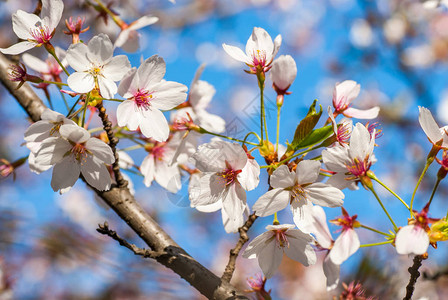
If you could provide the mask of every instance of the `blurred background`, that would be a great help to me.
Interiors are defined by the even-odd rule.
[[[189,85],[198,67],[205,62],[206,68],[201,78],[217,88],[209,110],[227,120],[226,134],[241,138],[249,131],[258,129],[259,92],[255,76],[243,72],[244,65],[230,58],[221,47],[222,43],[244,47],[254,26],[265,28],[272,38],[281,33],[283,40],[279,53],[292,55],[298,67],[297,78],[291,87],[292,95],[286,96],[282,112],[280,141],[285,145],[287,140],[291,141],[298,122],[305,116],[312,101],[317,98],[324,109],[331,104],[333,87],[338,82],[351,78],[361,84],[361,93],[353,105],[360,108],[382,107],[378,121],[383,134],[378,140],[375,154],[378,161],[372,168],[377,176],[409,203],[411,194],[431,147],[418,123],[418,105],[429,108],[440,126],[448,124],[448,10],[443,1],[363,0],[214,0],[178,1],[175,5],[166,0],[106,2],[124,21],[131,22],[146,14],[159,16],[159,22],[141,30],[140,51],[128,55],[133,66],[138,66],[141,60],[158,53],[167,63],[166,79]],[[111,228],[140,247],[145,246],[115,213],[105,208],[81,182],[61,197],[50,188],[51,172],[35,175],[25,164],[11,176],[0,179],[0,299],[204,299],[201,295],[171,271],[150,260],[137,257],[111,239],[96,233],[97,224],[107,220]],[[239,235],[225,233],[219,213],[202,213],[190,208],[187,194],[188,177],[183,177],[183,189],[177,194],[170,194],[155,183],[149,189],[143,185],[141,176],[129,173],[136,190],[136,198],[173,238],[197,260],[220,275],[227,262],[229,249],[234,247]],[[393,247],[387,245],[371,248],[362,248],[341,266],[341,282],[361,281],[368,294],[383,299],[402,299],[409,276],[407,270],[413,259],[397,255]],[[274,299],[327,299],[340,294],[342,287],[331,293],[326,293],[321,254],[315,266],[305,268],[285,256],[278,273],[266,284]],[[28,154],[28,149],[22,145],[24,132],[30,124],[24,112],[4,88],[0,86],[0,157],[12,162]],[[448,299],[448,277],[432,275],[448,274],[447,243],[438,243],[438,249],[429,248],[429,257],[421,268],[428,276],[419,279],[414,299]],[[355,192],[344,190],[346,197],[344,207],[364,224],[386,231],[392,228],[372,195],[361,189]],[[85,41],[99,32],[107,33],[114,41],[120,28],[81,0],[65,1],[64,18],[82,16],[90,30],[80,37]],[[18,41],[11,27],[11,16],[17,9],[33,12],[38,1],[21,0],[0,2],[0,47],[7,47]],[[232,283],[242,290],[250,290],[246,280],[261,272],[256,261],[239,258]],[[435,183],[438,167],[435,163],[430,168],[417,193],[414,209],[421,210],[427,201]],[[378,185],[377,190],[399,226],[406,226],[408,214],[398,201]],[[448,183],[442,181],[431,206],[430,217],[445,217],[448,207]],[[276,118],[275,95],[268,80],[266,86],[267,116],[272,140],[274,135]],[[250,207],[266,190],[267,175],[262,171],[259,188],[247,194]],[[66,50],[72,39],[62,33],[62,20],[52,43]],[[272,219],[268,217],[258,220],[248,233],[251,238],[263,232]],[[383,241],[381,236],[359,228],[358,233],[363,244]],[[49,87],[56,107],[65,110],[55,87]],[[142,149],[129,152],[138,166],[146,152]],[[291,213],[287,209],[279,215],[281,223],[292,223]],[[325,209],[329,220],[341,215],[340,209]],[[44,59],[48,56],[42,48],[29,52]],[[113,119],[116,104],[107,102],[106,106]],[[336,226],[330,225],[334,238],[338,235]],[[116,54],[126,53],[117,48]],[[265,163],[256,155],[260,165]]]

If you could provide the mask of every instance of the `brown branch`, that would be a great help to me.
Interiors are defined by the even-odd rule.
[[[230,250],[229,260],[221,279],[226,282],[230,282],[234,272],[235,268],[236,261],[240,251],[244,245],[249,239],[247,232],[253,224],[258,217],[253,212],[248,218],[244,225],[238,229],[240,236],[239,240],[234,248]]]
[[[414,257],[413,262],[413,266],[407,269],[410,274],[410,279],[408,284],[406,288],[406,296],[402,299],[405,300],[411,300],[413,293],[415,289],[415,285],[420,275],[419,269],[422,264],[422,261],[425,259],[423,255],[418,255]]]
[[[440,270],[436,272],[437,273],[431,275],[429,272],[423,272],[423,279],[428,280],[436,281],[437,280],[441,277],[446,276],[448,275],[448,268],[446,268],[441,270]]]
[[[223,281],[189,255],[159,226],[157,222],[148,215],[138,203],[126,187],[122,188],[114,186],[108,191],[98,191],[92,188],[105,202],[111,208],[126,222],[153,251],[167,253],[154,258],[160,263],[169,268],[179,275],[205,296],[210,299],[248,299],[228,283]],[[24,84],[19,90],[16,90],[16,83],[9,81],[7,71],[8,67],[12,62],[7,59],[3,54],[0,54],[0,80],[11,94],[24,109],[34,122],[40,120],[41,114],[46,107],[42,101],[28,84]]]

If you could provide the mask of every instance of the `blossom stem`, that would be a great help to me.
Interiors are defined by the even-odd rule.
[[[279,139],[280,123],[280,117],[281,107],[282,107],[281,105],[277,105],[277,124],[276,141],[276,146],[275,150],[277,154],[278,152]]]
[[[96,127],[98,128],[93,128],[88,130],[90,134],[91,133],[94,133],[100,131],[104,130],[103,129],[103,127]]]
[[[392,235],[389,234],[375,229],[368,226],[364,225],[361,224],[361,227],[368,230],[381,234],[385,236],[391,237]]]
[[[42,82],[46,84],[54,84],[60,86],[68,86],[68,84],[62,83],[61,82],[49,81],[43,80]]]
[[[102,98],[102,100],[111,101],[119,102],[123,102],[126,100],[119,99],[115,99],[111,98],[113,99]]]
[[[260,137],[254,132],[251,132],[247,133],[243,140],[245,144],[246,142],[247,144],[246,140],[251,134],[255,136],[256,136],[256,137],[260,143],[261,138],[260,140]]]
[[[438,178],[436,182],[431,195],[430,198],[428,205],[428,207],[429,207],[432,201],[436,191],[438,187],[441,180],[441,178]]]
[[[428,159],[423,170],[421,175],[417,183],[413,192],[410,204],[410,210],[411,218],[413,215],[413,211],[412,211],[414,199],[418,188],[423,178],[427,171],[433,160],[429,159]]]
[[[382,245],[389,244],[390,244],[394,241],[392,240],[388,240],[390,241],[378,242],[379,243],[364,244],[360,245],[360,248],[369,247]]]
[[[291,156],[275,164],[275,167],[279,165],[283,164],[288,161],[294,158],[305,154],[309,152],[318,148],[319,148],[319,146],[315,146],[317,147],[310,148],[301,152]],[[270,165],[269,167],[274,167],[274,165]]]
[[[138,149],[143,148],[146,146],[142,144],[136,144],[138,145],[131,146],[118,150],[119,151],[130,151]]]
[[[234,141],[243,143],[255,146],[259,146],[259,144],[254,143],[243,140],[238,139],[234,138],[219,134],[211,132],[201,127],[199,127],[199,131],[197,132],[213,135],[224,138]]]
[[[48,52],[53,56],[60,66],[67,76],[70,76],[69,72],[66,69],[62,63],[57,56],[53,46],[50,44],[46,44],[45,47]],[[61,84],[63,83],[59,83],[57,84]],[[66,85],[68,84],[63,84]]]
[[[278,221],[277,212],[274,213],[274,214],[273,226],[274,225],[278,225],[281,223]]]
[[[260,129],[261,135],[260,133],[261,138],[261,142],[263,142],[263,127],[265,132],[266,138],[266,140],[270,140],[268,138],[267,126],[265,117],[264,98],[264,86],[265,76],[264,72],[259,71],[257,74],[258,83],[260,91]]]
[[[385,207],[379,197],[372,186],[372,187],[369,187],[369,188],[374,195],[380,205],[388,217],[391,222],[393,226],[395,231],[399,230],[398,229],[397,225],[395,223]]]
[[[399,200],[400,200],[403,205],[409,210],[410,210],[410,208],[404,200],[400,197],[393,191],[387,186],[377,178],[373,172],[369,172],[367,173],[368,177],[369,177],[378,183],[382,186],[387,190]]]
[[[124,22],[114,13],[106,6],[99,0],[95,0],[95,1],[102,10],[108,14],[117,25],[121,28],[122,28]]]
[[[84,108],[84,106],[82,106],[82,107],[78,109],[78,110],[71,114],[66,118],[71,119],[72,119],[80,113]]]
[[[80,126],[80,127],[84,127],[85,123],[85,118],[88,104],[89,100],[89,94],[87,94],[87,96],[85,100],[85,103],[83,107],[83,111],[82,122]]]

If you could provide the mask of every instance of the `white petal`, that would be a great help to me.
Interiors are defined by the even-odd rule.
[[[134,161],[126,152],[122,151],[118,151],[117,153],[119,158],[119,165],[121,169],[130,169],[135,165]]]
[[[330,258],[334,264],[340,265],[359,249],[360,243],[358,236],[353,229],[344,230],[336,240],[329,254]]]
[[[177,106],[186,100],[187,96],[187,87],[184,85],[176,82],[168,81],[163,81],[153,87],[155,91],[154,94],[154,99],[150,102],[153,106],[161,110],[169,110]]]
[[[322,207],[316,205],[312,207],[312,222],[301,227],[302,231],[311,233],[315,236],[317,241],[322,248],[328,249],[331,247],[333,240],[328,227],[326,220],[326,216],[324,211]]]
[[[274,48],[272,54],[272,59],[276,56],[282,43],[282,39],[281,35],[277,35],[275,39],[274,40]]]
[[[97,64],[104,64],[108,62],[112,58],[113,52],[113,45],[108,36],[103,33],[98,34],[100,35],[95,36],[89,41],[88,45],[88,49],[87,56],[90,61]]]
[[[213,97],[216,92],[215,88],[209,83],[202,80],[198,80],[192,84],[190,89],[189,96],[189,101],[192,107],[196,110],[202,110],[207,108]]]
[[[67,124],[66,124],[61,126],[59,131],[62,137],[63,137],[70,141],[77,143],[82,143],[87,142],[87,141],[90,137],[90,133],[86,130],[83,128],[77,125]]]
[[[153,24],[157,22],[160,19],[157,17],[149,15],[144,15],[146,16],[141,17],[135,21],[131,23],[129,27],[127,28],[131,28],[133,30],[137,30]]]
[[[402,228],[397,232],[395,242],[396,249],[399,254],[408,254],[421,255],[426,252],[429,245],[429,238],[427,234],[421,227],[413,225],[407,225]]]
[[[258,263],[264,274],[267,279],[271,278],[274,274],[278,268],[282,260],[283,256],[283,250],[278,248],[274,239],[264,244],[264,248],[261,249],[258,255]]]
[[[343,111],[344,116],[352,118],[363,119],[373,119],[377,117],[379,113],[380,109],[380,107],[376,106],[374,107],[366,110],[362,110],[350,107]]]
[[[346,80],[341,83],[336,84],[334,89],[333,96],[333,103],[335,107],[335,108],[342,107],[346,105],[348,105],[359,95],[360,89],[360,85],[356,82],[352,80]]]
[[[117,92],[117,87],[116,83],[112,80],[111,79],[100,76],[96,78],[98,79],[97,80],[100,92],[103,97],[107,99],[111,99],[114,98],[114,97]]]
[[[248,40],[246,44],[246,52],[247,56],[253,56],[256,51],[259,50],[266,53],[267,64],[272,59],[272,55],[274,51],[274,45],[270,36],[263,28],[255,27],[254,28],[251,36]]]
[[[299,262],[305,266],[316,264],[317,258],[314,250],[310,244],[314,239],[308,234],[306,234],[297,229],[292,229],[285,232],[289,243],[289,247],[284,247],[285,254],[292,259]]]
[[[198,211],[206,213],[214,212],[219,210],[222,209],[222,202],[220,201],[207,205],[202,206],[200,205],[195,207]]]
[[[42,7],[41,16],[46,17],[48,17],[49,21],[49,25],[50,29],[56,28],[62,16],[64,6],[63,1],[59,0],[42,0]]]
[[[374,136],[371,137],[370,133],[364,125],[360,123],[357,123],[354,128],[351,135],[350,142],[349,154],[352,159],[357,158],[362,162],[367,156],[371,156],[373,150],[374,142],[372,145],[372,140],[374,140]]]
[[[427,108],[419,106],[419,122],[423,130],[427,136],[430,141],[434,144],[441,140],[443,138],[439,128],[431,113]]]
[[[311,202],[307,200],[303,201],[304,200],[300,201],[294,200],[291,204],[291,209],[293,216],[293,218],[294,222],[299,229],[306,228],[308,228],[311,223],[313,222],[313,218],[312,211],[313,206]]]
[[[224,228],[227,233],[236,233],[241,226],[243,226],[245,221],[243,211],[241,211],[241,213],[236,214],[232,217],[231,217],[227,214],[226,210],[222,209],[221,211]]]
[[[136,130],[138,126],[138,124],[134,124],[137,126],[128,126],[129,121],[135,119],[140,112],[136,111],[138,109],[137,108],[134,101],[132,100],[127,100],[123,102],[117,107],[117,121],[118,125],[122,127],[127,126],[131,130]]]
[[[109,164],[113,164],[111,163],[115,162],[115,158],[111,148],[106,143],[101,140],[97,138],[90,138],[85,144],[87,149],[97,158],[104,163]]]
[[[265,217],[286,208],[290,200],[290,192],[285,190],[281,188],[278,188],[271,190],[266,193],[259,198],[253,206],[251,210],[255,211],[257,216]]]
[[[0,52],[1,52],[4,54],[12,55],[16,55],[24,52],[36,46],[36,43],[27,41],[23,41],[13,45],[8,48],[0,48]]]
[[[85,162],[81,163],[81,172],[88,184],[92,186],[96,189],[100,191],[109,190],[111,185],[111,179],[110,174],[103,162],[89,155],[87,157]]]
[[[343,192],[337,188],[324,183],[318,182],[319,183],[314,183],[306,187],[305,188],[307,199],[313,203],[321,206],[334,207],[338,207],[343,205],[343,200],[345,196]]]
[[[41,165],[36,163],[36,155],[32,152],[30,152],[28,159],[29,166],[30,170],[31,171],[37,174],[39,174],[51,168],[53,166],[51,165]]]
[[[70,88],[74,91],[78,93],[86,93],[91,91],[95,86],[95,84],[94,77],[90,74],[86,72],[77,72],[73,73],[68,77],[67,82]]]
[[[155,171],[155,167],[154,156],[150,154],[144,158],[144,159],[141,165],[140,170],[141,172],[144,176],[144,183],[147,187],[151,186],[153,179],[154,181]]]
[[[22,10],[18,10],[17,12],[12,15],[12,24],[14,33],[21,39],[25,40],[34,39],[29,32],[33,29],[37,29],[35,24],[39,24],[42,20],[38,16],[34,14],[28,13]]]
[[[91,63],[87,56],[88,51],[88,46],[82,43],[79,43],[75,44],[71,44],[67,51],[66,59],[68,63],[74,70],[78,72],[82,72],[87,70],[91,68]]]
[[[350,164],[350,158],[348,152],[348,147],[336,146],[336,147],[328,148],[323,150],[322,153],[322,158],[324,163],[327,167],[329,170],[337,172],[347,172],[346,164]]]
[[[61,138],[55,138],[48,138],[42,142],[40,150],[36,153],[36,157],[35,162],[40,165],[53,165],[57,163],[63,159],[67,152],[71,150],[71,145],[65,140]]]
[[[25,132],[24,139],[28,142],[40,142],[49,137],[50,137],[50,131],[53,127],[53,124],[52,124],[42,120],[32,124]]]
[[[26,53],[22,55],[22,59],[25,65],[35,71],[42,73],[49,73],[49,69],[48,64],[44,61],[34,56],[27,53]]]
[[[168,123],[163,113],[156,108],[150,108],[146,111],[144,111],[144,118],[142,118],[139,125],[142,133],[145,137],[153,138],[157,141],[162,142],[167,140],[169,135],[169,128]]]
[[[148,86],[156,84],[160,82],[163,78],[165,74],[166,70],[166,66],[165,62],[161,56],[154,55],[144,61],[138,69],[139,87],[144,89],[148,88]]]
[[[119,55],[114,57],[113,57],[111,61],[105,65],[103,67],[102,74],[107,78],[114,81],[118,81],[122,79],[125,74],[130,70],[131,66],[128,58],[124,55]]]
[[[251,241],[245,250],[242,255],[244,258],[248,258],[251,259],[255,258],[259,255],[258,254],[273,237],[273,233],[271,231],[267,231],[258,236]]]
[[[243,214],[245,208],[246,198],[246,194],[245,192],[239,183],[233,183],[226,187],[226,191],[222,200],[223,206],[223,211],[224,209],[231,220],[238,220],[239,216]]]
[[[59,189],[61,194],[69,190],[76,182],[79,177],[80,172],[80,168],[78,162],[74,160],[73,156],[68,156],[54,166],[51,183],[51,186],[56,193]]]
[[[178,166],[175,164],[170,167],[166,161],[156,160],[156,166],[155,179],[158,184],[167,190],[172,193],[177,193],[181,188],[181,178]]]
[[[326,183],[340,190],[342,190],[346,188],[348,188],[352,190],[357,190],[358,188],[355,181],[353,180],[347,180],[347,176],[343,173],[338,173],[329,178]]]
[[[317,181],[319,175],[321,164],[319,161],[311,160],[304,160],[299,162],[296,169],[296,173],[297,183],[301,185],[306,184],[312,183],[316,181]]]
[[[260,168],[258,164],[255,159],[248,159],[246,165],[242,170],[242,171],[238,176],[238,180],[242,186],[246,191],[249,191],[254,189],[258,186],[259,182]]]
[[[122,96],[122,97],[129,92],[130,92],[131,96],[131,98],[135,91],[133,90],[130,91],[131,85],[136,73],[137,73],[137,69],[134,67],[128,71],[121,80],[118,87],[118,94]]]
[[[287,55],[283,55],[273,61],[272,67],[270,71],[270,75],[271,79],[275,85],[277,87],[281,90],[286,91],[296,78],[297,72],[297,68],[296,64],[294,60],[291,56]]]
[[[274,171],[270,178],[270,183],[273,188],[286,188],[294,186],[295,182],[295,173],[290,171],[289,169],[286,165],[282,165]]]
[[[333,263],[327,254],[323,263],[323,270],[325,275],[327,279],[327,291],[329,291],[334,290],[337,286],[339,282],[340,272],[340,266]]]
[[[213,133],[221,133],[225,131],[225,127],[226,123],[224,119],[216,115],[208,113],[207,111],[203,110],[196,110],[198,122],[198,125],[207,130]],[[193,119],[194,120],[194,116],[191,116]]]
[[[220,177],[215,175],[215,173],[207,172],[209,173],[200,173],[200,180],[190,181],[189,190],[189,197],[192,207],[208,205],[223,200],[224,192],[228,190],[225,189],[225,184]]]
[[[236,60],[249,64],[252,64],[252,59],[247,56],[240,48],[233,46],[228,45],[226,44],[222,44],[222,46],[225,52],[229,55]]]

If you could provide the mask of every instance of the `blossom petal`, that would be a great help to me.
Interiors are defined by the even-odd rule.
[[[128,71],[123,77],[120,82],[118,88],[118,94],[122,96],[123,97],[127,96],[132,97],[132,95],[136,92],[135,90],[131,90],[131,85],[135,75],[137,72],[137,68],[134,67]],[[125,95],[128,94],[129,92],[129,95]]]
[[[162,142],[167,140],[169,135],[169,128],[168,123],[165,117],[162,112],[155,108],[150,108],[146,111],[144,111],[144,118],[141,119],[140,126],[141,131],[143,135],[149,138],[153,138],[157,141]]]
[[[322,248],[328,249],[331,247],[333,240],[327,224],[326,217],[325,213],[322,207],[317,205],[313,206],[311,210],[313,219],[311,223],[306,224],[301,227],[302,231],[311,233],[315,236],[317,241]]]
[[[282,165],[274,171],[270,178],[270,183],[273,188],[286,188],[294,186],[295,180],[295,173],[290,171],[288,167],[286,165]]]
[[[217,202],[208,205],[204,205],[202,206],[200,205],[195,207],[198,211],[206,213],[214,212],[219,210],[222,209],[222,203],[221,201],[217,201]]]
[[[25,41],[24,41],[13,45],[7,48],[0,48],[0,52],[1,52],[4,54],[10,55],[14,55],[22,53],[30,49],[34,48],[37,44],[33,42]]]
[[[266,231],[252,240],[242,254],[244,258],[252,259],[257,257],[259,252],[261,251],[273,236],[273,232],[271,231]]]
[[[156,163],[156,168],[155,179],[158,184],[167,190],[172,193],[177,193],[181,188],[181,178],[179,170],[178,165],[176,164],[169,166],[167,161],[156,160],[155,165]]]
[[[252,64],[252,60],[239,48],[234,46],[231,46],[226,44],[222,44],[222,46],[225,52],[229,55],[236,60],[249,64]]]
[[[258,164],[255,159],[248,159],[246,165],[242,170],[240,174],[238,174],[238,180],[242,186],[246,191],[249,191],[254,189],[258,186],[259,182],[260,168]]]
[[[41,146],[39,150],[36,154],[35,162],[40,165],[53,165],[57,163],[63,159],[67,152],[71,150],[71,145],[65,140],[61,138],[51,137],[42,142]]]
[[[120,103],[120,104],[117,108],[117,121],[118,125],[122,127],[127,126],[128,122],[134,118],[136,118],[134,114],[140,113],[136,111],[137,108],[134,101],[130,100],[125,100],[124,102]],[[132,126],[132,129],[129,125],[128,128],[131,130],[136,130],[138,126],[138,124],[132,124],[137,126]]]
[[[337,286],[339,282],[340,274],[340,265],[337,265],[333,263],[329,257],[329,255],[327,255],[324,260],[323,265],[323,270],[325,275],[327,279],[327,284],[326,282],[327,287],[327,291],[329,291],[334,290]]]
[[[12,15],[12,25],[14,33],[21,39],[26,40],[30,39],[34,39],[30,33],[32,29],[36,29],[36,25],[42,22],[41,18],[40,18],[35,14],[28,13],[22,10],[18,10],[17,12]]]
[[[350,143],[349,154],[352,159],[357,158],[362,161],[367,157],[372,155],[373,150],[374,146],[374,141],[372,144],[372,140],[374,140],[374,136],[371,137],[370,133],[364,125],[360,123],[357,123],[354,128],[350,139]]]
[[[225,191],[225,184],[222,180],[222,178],[211,172],[201,173],[199,180],[191,181],[189,187],[189,197],[192,207],[208,205],[223,200],[224,196],[223,195]]]
[[[273,61],[272,67],[270,71],[270,77],[272,81],[279,90],[285,91],[288,89],[295,79],[297,74],[297,67],[295,62],[293,58],[289,55],[283,55]]]
[[[350,107],[345,110],[344,109],[343,115],[350,118],[365,119],[373,119],[377,117],[379,113],[380,109],[379,105],[374,107],[369,109],[363,110]]]
[[[439,127],[433,117],[431,113],[427,108],[419,106],[419,122],[423,130],[427,136],[430,141],[434,144],[441,140],[443,138]]]
[[[41,16],[46,17],[48,17],[50,30],[56,28],[59,23],[62,16],[64,6],[63,1],[59,0],[42,0],[42,7]]]
[[[307,266],[315,264],[317,260],[316,254],[314,250],[310,244],[313,240],[313,239],[310,235],[303,232],[297,229],[291,229],[286,232],[287,238],[288,238],[289,246],[284,248],[285,254],[292,259],[299,262],[305,266]]]
[[[90,74],[86,72],[77,72],[73,73],[67,78],[67,82],[70,88],[74,91],[78,93],[86,93],[92,91],[95,86],[95,84],[94,77]]]
[[[312,183],[316,181],[317,181],[319,175],[321,164],[319,161],[311,160],[304,160],[299,162],[296,169],[296,173],[297,183],[301,185],[306,184]]]
[[[35,71],[42,73],[49,73],[49,67],[47,63],[40,59],[34,56],[27,53],[26,53],[22,55],[22,59],[25,65]]]
[[[82,72],[88,70],[90,67],[91,62],[90,61],[87,56],[88,50],[89,52],[88,46],[82,43],[71,44],[67,51],[66,58],[67,62],[74,70],[78,72]]]
[[[50,131],[53,127],[53,124],[52,124],[42,120],[32,124],[25,132],[24,136],[24,140],[28,142],[40,142],[49,137],[50,135]]]
[[[343,200],[345,196],[343,192],[337,188],[321,182],[317,182],[305,187],[306,195],[308,200],[317,205],[329,207],[338,207],[343,205]]]
[[[271,58],[274,51],[274,45],[271,36],[262,28],[258,27],[254,27],[253,31],[251,35],[246,44],[246,56],[252,56],[259,50],[265,52],[267,63],[270,63]]]
[[[329,254],[330,258],[334,264],[339,265],[343,263],[346,260],[360,248],[360,242],[358,236],[355,231],[356,230],[350,229],[346,229],[348,230],[344,230],[336,240]]]
[[[154,94],[154,98],[151,102],[152,105],[158,109],[163,110],[169,110],[177,106],[185,101],[187,97],[187,88],[185,85],[175,82],[169,81],[165,81],[158,84],[158,85],[153,87],[155,91]]]
[[[104,163],[98,159],[89,155],[87,157],[85,162],[81,164],[81,172],[88,184],[92,186],[96,189],[100,191],[109,190],[111,186],[111,179],[110,174],[106,167]]]
[[[114,81],[118,81],[122,79],[125,74],[130,70],[131,66],[131,65],[127,56],[123,55],[117,55],[119,56],[114,56],[111,61],[103,66],[103,76],[104,76],[109,79]]]
[[[352,80],[346,80],[336,84],[333,93],[333,104],[337,111],[341,109],[346,109],[349,104],[359,95],[360,91],[360,85],[356,82]]]
[[[413,225],[408,225],[403,227],[397,232],[395,242],[396,249],[399,254],[408,254],[421,255],[426,252],[429,245],[429,239],[428,235],[421,227]]]
[[[139,87],[143,89],[147,89],[151,85],[159,83],[163,78],[166,72],[166,66],[165,62],[163,58],[157,55],[154,55],[144,61],[138,69],[137,74],[138,72],[139,84],[138,82]]]
[[[97,79],[98,84],[100,92],[103,97],[103,98],[110,99],[114,98],[114,97],[117,92],[117,87],[116,83],[112,80],[111,79],[100,76],[98,76]]]
[[[285,190],[281,188],[276,188],[267,192],[259,198],[253,206],[251,210],[255,211],[257,216],[265,217],[266,216],[271,215],[277,212],[286,208],[290,200],[290,192]]]
[[[78,125],[66,124],[60,127],[59,131],[62,137],[66,138],[66,139],[75,143],[81,143],[88,142],[86,141],[90,138],[90,134],[88,131]]]
[[[198,125],[207,130],[213,133],[221,133],[225,131],[225,129],[226,123],[224,119],[216,115],[208,113],[207,111],[203,110],[196,110],[198,122]],[[194,120],[194,116],[191,116],[193,119]]]
[[[144,159],[140,167],[141,172],[144,176],[144,183],[147,187],[151,186],[153,179],[154,181],[155,171],[155,167],[154,156],[150,154],[144,158]]]
[[[73,156],[67,156],[62,160],[54,166],[51,183],[51,187],[55,192],[59,190],[61,194],[69,190],[76,182],[79,177],[80,173],[80,167],[76,160],[74,160]]]
[[[90,138],[85,144],[87,149],[97,158],[101,161],[107,164],[111,164],[115,162],[115,158],[111,148],[106,143],[101,140],[97,138]]]
[[[271,278],[277,270],[282,260],[283,256],[283,251],[277,247],[275,240],[271,240],[263,245],[265,247],[261,249],[258,255],[258,263],[264,274],[267,279]]]
[[[224,197],[222,201],[223,205],[223,210],[225,210],[230,219],[236,221],[239,217],[239,216],[243,214],[245,206],[246,200],[246,194],[244,190],[239,183],[234,183],[226,187],[226,192],[224,193]]]
[[[347,170],[346,165],[350,163],[350,158],[348,152],[348,147],[336,146],[331,148],[327,148],[322,151],[322,160],[329,170],[337,172],[347,172]]]
[[[90,61],[97,64],[107,64],[112,57],[113,53],[113,45],[108,36],[103,33],[99,33],[101,34],[95,36],[89,41],[88,45],[88,49],[87,56]]]
[[[243,215],[244,210],[239,213],[236,214],[232,217],[230,217],[225,209],[222,209],[221,211],[224,228],[227,233],[234,233],[238,232],[238,229],[243,226],[245,221],[244,218],[244,213]]]

